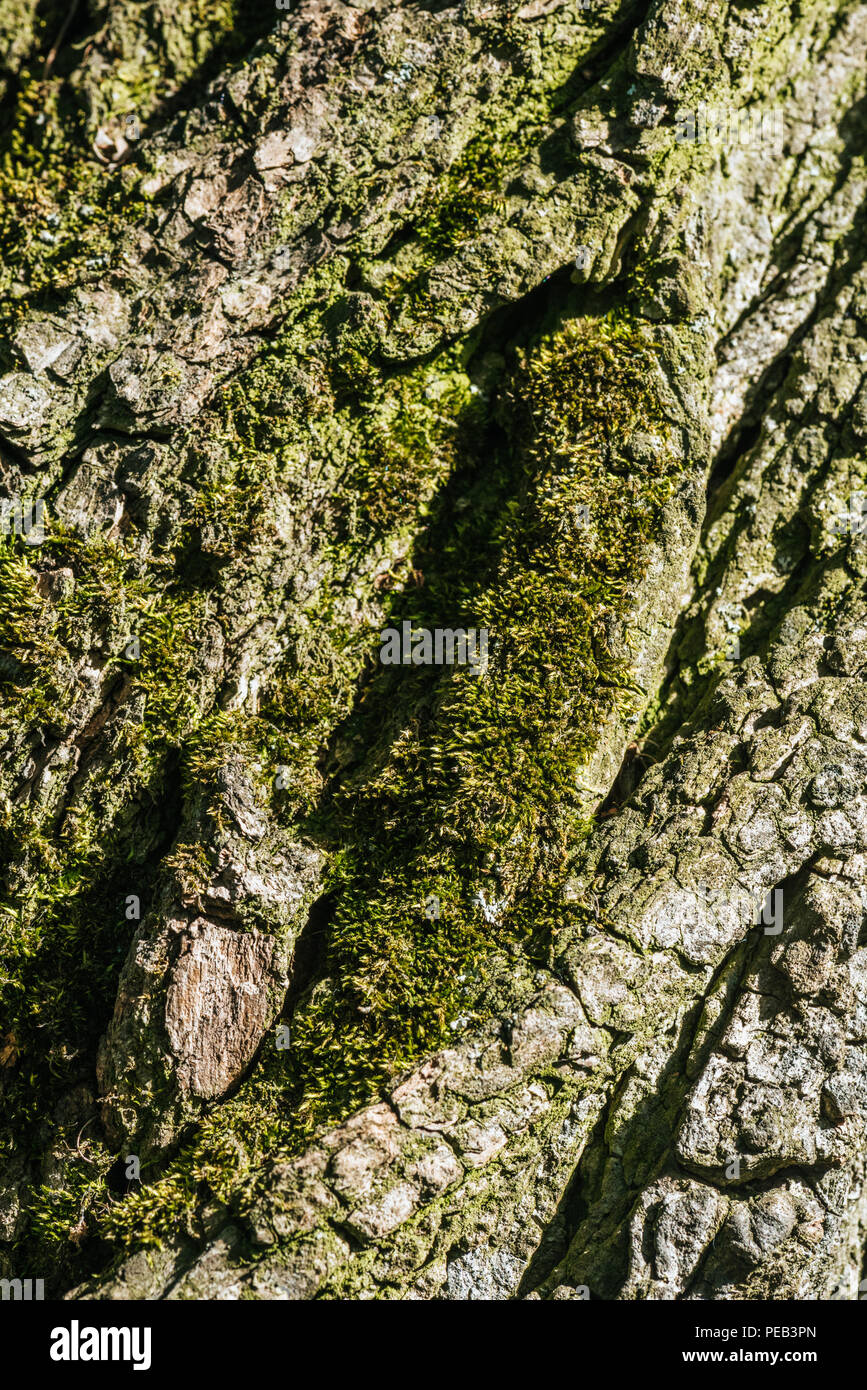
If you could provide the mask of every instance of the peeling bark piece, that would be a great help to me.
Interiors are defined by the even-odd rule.
[[[189,925],[184,948],[172,972],[166,996],[165,1024],[175,1059],[179,1084],[205,1100],[221,1096],[243,1073],[259,1045],[274,1013],[268,987],[276,950],[273,940],[254,931],[247,936],[200,918]]]
[[[282,1006],[288,983],[294,943],[317,885],[322,855],[312,846],[292,841],[271,827],[240,758],[228,757],[218,779],[224,812],[238,828],[238,833],[224,832],[213,875],[202,885],[179,884],[172,871],[165,874],[159,908],[139,928],[122,972],[112,1020],[100,1044],[96,1068],[102,1095],[102,1120],[113,1143],[137,1143],[141,1152],[160,1151],[172,1143],[180,1127],[198,1113],[203,1103],[220,1098],[242,1077]]]

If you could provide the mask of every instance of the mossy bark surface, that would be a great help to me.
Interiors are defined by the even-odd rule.
[[[854,3],[465,3],[456,9],[313,0],[289,8],[115,3],[57,11],[0,0],[0,93],[0,484],[10,504],[0,543],[0,949],[0,1275],[26,1269],[69,1298],[751,1299],[857,1297],[866,1232],[867,953],[862,892],[867,852],[866,563],[859,497],[867,472],[867,271],[864,264],[867,7]],[[381,631],[485,630],[486,666],[381,663]]]

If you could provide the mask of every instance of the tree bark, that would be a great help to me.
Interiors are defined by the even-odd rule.
[[[867,7],[858,4],[464,3],[459,9],[312,1],[244,21],[180,6],[107,4],[61,25],[0,12],[0,33],[16,34],[6,59],[0,463],[6,508],[2,603],[3,1013],[0,1017],[0,1273],[54,1269],[54,1293],[74,1298],[757,1299],[857,1297],[864,1264],[867,963],[862,887],[867,849],[867,569],[860,504],[867,422],[863,135]],[[383,628],[487,632],[483,667],[380,661]],[[45,525],[26,534],[27,506],[40,501]]]

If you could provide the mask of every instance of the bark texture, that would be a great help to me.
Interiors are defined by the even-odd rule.
[[[454,8],[312,0],[282,12],[116,3],[82,12],[64,40],[30,6],[4,1],[3,243],[0,474],[5,498],[45,504],[44,538],[9,523],[0,558],[3,1013],[0,1017],[0,1274],[53,1277],[54,1294],[76,1298],[727,1299],[858,1298],[867,1240],[867,686],[867,556],[858,498],[867,476],[867,271],[865,257],[867,6],[855,3],[477,3]],[[489,669],[381,665],[378,631],[402,624],[489,630]]]

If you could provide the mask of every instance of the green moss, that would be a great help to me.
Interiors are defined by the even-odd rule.
[[[6,761],[4,782],[18,793],[0,800],[0,841],[6,886],[0,906],[0,957],[5,965],[0,987],[4,1028],[15,1040],[16,1063],[5,1079],[3,1148],[14,1139],[16,1153],[39,1155],[56,1126],[54,1108],[76,1083],[92,1084],[92,1057],[112,1004],[133,924],[125,918],[125,897],[133,892],[146,903],[166,825],[176,808],[170,780],[171,754],[197,718],[198,707],[189,678],[197,660],[203,605],[198,595],[159,590],[153,573],[122,545],[98,538],[87,542],[51,523],[41,552],[75,574],[75,586],[54,604],[42,598],[37,589],[36,558],[15,552],[12,539],[0,554],[3,578],[0,626],[7,657],[17,663],[3,687],[3,737],[19,750]],[[90,768],[87,739],[79,740],[78,795],[71,796],[57,825],[50,764],[37,788],[39,799],[20,799],[20,774],[32,748],[38,758],[41,743],[57,744],[66,726],[72,702],[81,696],[71,676],[71,657],[88,651],[99,640],[105,692],[128,679],[127,698],[140,717],[123,718],[110,744],[112,777],[106,778],[102,761]],[[34,1195],[31,1235],[42,1248],[53,1239],[67,1241],[69,1212],[84,1192],[65,1178],[62,1191]],[[141,639],[141,660],[126,663],[122,646],[132,631]],[[85,1210],[102,1209],[91,1192]],[[101,1183],[101,1171],[84,1185]]]
[[[416,557],[426,582],[396,604],[391,621],[410,620],[415,627],[488,628],[492,661],[487,676],[425,668],[375,671],[343,735],[360,750],[375,745],[384,726],[389,736],[371,771],[350,772],[324,815],[320,831],[342,846],[331,875],[337,906],[329,932],[328,973],[337,989],[294,1018],[293,1054],[306,1087],[295,1116],[348,1109],[374,1094],[375,1079],[446,1042],[472,1002],[482,962],[494,948],[518,940],[540,953],[562,919],[561,870],[587,823],[579,777],[609,711],[631,693],[625,662],[612,651],[606,632],[625,607],[627,583],[638,575],[644,548],[673,480],[669,455],[633,475],[618,446],[637,425],[664,427],[648,381],[650,347],[632,330],[573,324],[529,353],[505,387],[499,412],[508,438],[483,472],[465,480],[466,496],[450,496]],[[430,892],[441,898],[440,922],[428,922],[421,905]],[[495,921],[487,920],[475,897],[508,903]],[[346,1055],[359,1063],[346,1078]],[[331,1078],[317,1094],[316,1075]],[[589,507],[589,528],[577,509]]]
[[[194,97],[193,87],[243,55],[251,41],[273,26],[273,5],[264,0],[241,6],[234,0],[185,0],[172,6],[120,5],[113,7],[106,27],[101,16],[99,39],[112,53],[113,63],[90,68],[86,60],[89,44],[81,42],[84,59],[71,73],[70,49],[64,49],[49,76],[44,76],[44,54],[35,53],[16,75],[13,90],[7,95],[0,137],[0,329],[7,340],[28,306],[56,300],[79,282],[126,270],[125,232],[145,220],[147,203],[140,190],[141,174],[130,164],[118,172],[100,162],[93,147],[99,128],[113,137],[128,134],[127,119],[133,117],[141,132],[156,114],[166,115],[182,91]],[[36,38],[47,50],[65,14],[52,9],[35,18]]]
[[[38,1120],[93,1056],[131,933],[121,911],[125,892],[142,889],[160,837],[180,819],[177,798],[205,807],[229,746],[241,747],[273,798],[274,813],[335,849],[328,885],[335,905],[325,965],[329,976],[296,1011],[288,1053],[269,1048],[237,1095],[210,1114],[164,1176],[110,1210],[103,1230],[127,1243],[153,1243],[178,1226],[194,1229],[203,1184],[219,1201],[234,1203],[267,1154],[290,1147],[376,1093],[390,1072],[459,1033],[478,1010],[487,964],[495,951],[517,945],[540,958],[563,917],[562,877],[569,848],[588,828],[578,782],[603,718],[624,695],[625,667],[608,648],[607,621],[616,618],[670,479],[664,465],[629,483],[617,442],[638,421],[656,421],[660,411],[647,384],[650,347],[633,328],[607,323],[567,326],[512,363],[492,400],[473,388],[464,348],[401,372],[386,369],[379,358],[385,312],[344,291],[348,257],[312,273],[285,306],[282,327],[252,366],[229,381],[189,432],[180,461],[181,482],[197,499],[163,549],[154,537],[145,562],[135,533],[119,542],[87,541],[51,526],[46,554],[75,574],[74,591],[54,604],[39,599],[35,561],[11,549],[6,621],[16,660],[45,679],[28,706],[20,678],[8,686],[11,728],[65,723],[75,692],[62,676],[93,643],[128,690],[111,751],[113,778],[86,772],[55,844],[41,838],[38,814],[8,807],[3,826],[14,872],[4,908],[13,973],[6,988],[23,1063],[8,1094],[23,1148],[39,1152]],[[44,152],[42,186],[22,171],[34,111],[20,111],[5,176],[17,184],[6,229],[17,295],[73,283],[85,254],[113,255],[119,224],[138,215],[135,191],[84,160],[67,173],[59,145]],[[281,534],[278,502],[312,480],[310,531],[299,543],[316,581],[289,606],[284,659],[257,709],[207,714],[197,671],[211,588],[220,595],[222,621],[233,602],[233,576],[266,612],[270,579],[250,560],[260,534]],[[500,214],[506,173],[563,96],[530,81],[508,127],[478,133],[424,201],[407,234],[418,314],[426,312],[420,274],[474,233],[480,217]],[[389,673],[376,664],[371,587],[401,619],[425,626],[488,626],[493,666],[486,678],[422,669]],[[61,217],[52,246],[38,240],[39,208],[74,202],[84,189],[107,248]],[[182,840],[168,865],[192,886],[211,873],[209,859]],[[63,1219],[53,1223],[43,1194],[32,1209],[41,1239],[62,1241]],[[478,892],[509,907],[489,922],[474,898]],[[441,896],[441,918],[431,923],[421,909],[429,892]],[[275,767],[291,769],[289,789],[274,789]],[[122,655],[131,634],[142,642],[138,661]],[[593,528],[578,525],[576,507],[590,506]],[[47,1030],[65,1041],[45,1052]],[[28,901],[16,885],[37,885]]]
[[[13,116],[0,145],[0,324],[7,341],[27,307],[50,295],[54,299],[89,275],[119,268],[123,230],[142,214],[144,204],[123,179],[110,179],[91,151],[83,114],[71,105],[59,82],[45,83],[27,73],[21,79]]]
[[[121,911],[125,891],[146,891],[149,870],[182,819],[208,800],[229,748],[241,748],[286,826],[315,835],[332,850],[324,977],[296,1007],[289,1052],[268,1047],[239,1093],[212,1113],[161,1177],[112,1210],[102,1229],[126,1243],[154,1243],[178,1229],[195,1230],[202,1194],[237,1204],[266,1155],[299,1147],[311,1133],[377,1094],[391,1073],[458,1035],[481,1011],[489,962],[505,949],[543,960],[568,913],[563,890],[571,853],[588,828],[581,776],[610,711],[631,699],[628,666],[612,642],[675,473],[666,451],[637,467],[624,459],[620,445],[634,427],[665,435],[663,410],[653,391],[653,343],[627,321],[567,323],[485,378],[487,397],[473,388],[467,347],[401,372],[384,367],[380,350],[389,315],[436,316],[425,275],[489,222],[508,220],[508,180],[554,118],[569,113],[587,47],[605,30],[605,18],[580,42],[559,39],[567,18],[556,10],[527,33],[518,25],[495,26],[491,40],[513,59],[503,87],[459,140],[464,153],[432,178],[414,209],[382,214],[281,307],[281,328],[253,366],[228,382],[185,439],[179,461],[183,496],[196,499],[166,543],[149,534],[149,560],[140,560],[139,538],[85,542],[52,527],[46,554],[74,571],[74,591],[52,604],[40,597],[38,560],[9,542],[0,552],[0,635],[6,642],[4,735],[22,753],[66,726],[73,699],[72,662],[95,648],[133,713],[113,733],[111,779],[84,766],[53,839],[45,806],[3,803],[0,830],[11,873],[0,922],[9,974],[2,982],[20,1063],[4,1095],[21,1150],[39,1157],[52,1104],[82,1075],[88,1078],[131,933]],[[0,150],[0,295],[5,328],[40,296],[55,297],[91,271],[119,267],[123,230],[145,211],[132,170],[110,176],[92,157],[93,121],[166,108],[165,74],[182,81],[243,33],[232,3],[213,10],[194,0],[159,33],[159,70],[121,59],[89,116],[61,81],[24,72]],[[310,567],[309,584],[280,609],[286,652],[257,709],[201,714],[213,701],[198,678],[202,626],[212,620],[211,589],[227,623],[236,581],[265,615],[275,535]],[[411,108],[403,91],[389,93],[352,149],[323,156],[323,177],[284,218],[286,237],[327,201],[332,225],[369,206],[370,181],[423,112],[451,108],[446,61],[442,85]],[[386,601],[390,622],[490,629],[490,673],[379,667],[373,593]],[[40,1244],[62,1247],[71,1226],[106,1213],[77,1167],[61,1190],[36,1193],[30,1219]],[[658,198],[708,153],[671,148],[671,131],[658,131],[645,150]],[[166,864],[188,886],[203,883],[213,867],[203,846],[183,838]],[[289,496],[310,534],[282,536],[279,495]],[[634,76],[615,60],[610,100],[622,113]],[[350,290],[358,276],[385,289],[384,302]],[[138,662],[124,658],[122,642],[135,632],[143,646]],[[438,921],[422,911],[429,893],[440,896]],[[276,766],[290,768],[290,787],[274,788]],[[308,516],[297,502],[301,486],[311,488]]]
[[[589,828],[580,777],[607,713],[632,697],[626,662],[612,650],[606,633],[624,611],[627,585],[641,573],[645,548],[676,475],[673,454],[662,448],[654,462],[630,465],[621,454],[622,441],[637,427],[666,436],[662,409],[653,392],[653,346],[627,322],[570,322],[517,359],[487,411],[487,430],[475,419],[452,479],[429,509],[430,523],[411,559],[417,585],[391,600],[390,622],[408,619],[417,627],[488,627],[492,663],[486,677],[462,669],[383,668],[374,657],[351,715],[341,729],[339,771],[307,828],[335,848],[327,886],[333,905],[322,980],[294,1010],[288,1051],[270,1045],[237,1095],[204,1120],[197,1135],[160,1181],[113,1210],[107,1230],[124,1243],[159,1239],[184,1210],[192,1223],[201,1181],[222,1203],[237,1203],[266,1155],[299,1147],[313,1132],[376,1096],[388,1075],[455,1038],[478,1014],[489,961],[517,946],[541,961],[570,910],[563,891],[570,855]],[[299,672],[279,684],[286,719],[304,708]],[[423,909],[429,893],[440,898],[440,918],[431,921]]]
[[[395,270],[385,282],[384,289],[391,299],[402,293],[411,293],[423,275],[470,237],[477,233],[486,217],[505,212],[505,201],[502,190],[507,170],[507,151],[514,159],[514,151],[492,141],[490,132],[484,132],[470,141],[459,158],[428,191],[412,221],[401,231],[400,244],[408,249],[407,264]]]
[[[189,469],[198,475],[200,504],[170,551],[143,559],[136,539],[81,538],[49,518],[45,543],[36,554],[11,537],[0,553],[6,583],[0,599],[0,629],[14,667],[3,693],[7,736],[26,742],[47,721],[61,734],[79,691],[62,678],[83,655],[102,664],[102,691],[123,690],[122,714],[111,741],[112,778],[83,768],[84,782],[64,816],[60,833],[45,839],[33,807],[6,803],[0,826],[8,871],[7,892],[0,910],[0,952],[9,972],[2,983],[5,1022],[15,1038],[18,1062],[4,1094],[18,1152],[38,1154],[45,1141],[45,1118],[92,1057],[111,1007],[132,927],[123,917],[125,895],[135,891],[147,902],[157,841],[177,814],[175,758],[187,807],[208,799],[229,747],[241,748],[270,796],[275,766],[289,766],[294,774],[289,791],[273,793],[281,815],[311,810],[323,791],[317,758],[333,726],[348,712],[369,641],[367,629],[346,623],[347,597],[339,578],[357,555],[409,525],[421,493],[429,494],[453,464],[457,421],[469,393],[467,380],[443,362],[391,381],[369,378],[362,387],[343,365],[313,374],[296,388],[323,398],[303,434],[286,405],[286,377],[298,339],[288,329],[286,338],[233,383],[189,443]],[[346,475],[330,505],[346,515],[334,546],[324,557],[323,585],[294,620],[286,661],[258,711],[219,711],[204,718],[197,677],[211,578],[204,573],[200,587],[174,579],[191,568],[177,563],[202,524],[221,523],[228,560],[249,544],[250,531],[270,524],[265,502],[275,485],[287,486],[300,470],[298,451],[318,418]],[[228,1167],[221,1178],[223,1145],[236,1146],[249,1096],[226,1125],[216,1116],[192,1171],[119,1207],[124,1214],[143,1201],[173,1222],[188,1207],[206,1178],[216,1192],[232,1188]],[[257,1162],[276,1141],[285,1068],[263,1082],[248,1127]],[[32,1212],[41,1245],[55,1237],[66,1253],[66,1207],[55,1221],[57,1198],[34,1194]],[[191,888],[209,878],[214,866],[190,843],[180,842],[167,865]],[[47,562],[74,577],[61,595],[48,602],[36,587]],[[108,1196],[87,1204],[87,1222],[109,1210]],[[351,518],[363,474],[372,499]],[[383,506],[377,483],[404,474]],[[423,394],[434,378],[444,390],[433,403]],[[130,636],[140,639],[137,659],[124,654]],[[364,411],[365,430],[353,431],[353,413]],[[232,505],[219,505],[223,489]]]
[[[69,1136],[68,1161],[65,1168],[63,1187],[44,1185],[36,1190],[30,1210],[30,1258],[34,1268],[49,1268],[58,1248],[79,1243],[86,1233],[88,1221],[95,1213],[103,1214],[107,1205],[105,1179],[112,1160],[103,1145],[83,1140],[81,1133]]]
[[[4,696],[0,737],[39,721],[48,721],[58,716],[61,693],[57,681],[57,663],[62,654],[53,632],[47,605],[37,589],[37,575],[27,555],[12,536],[0,537],[0,644],[3,654],[0,670],[0,689]]]

